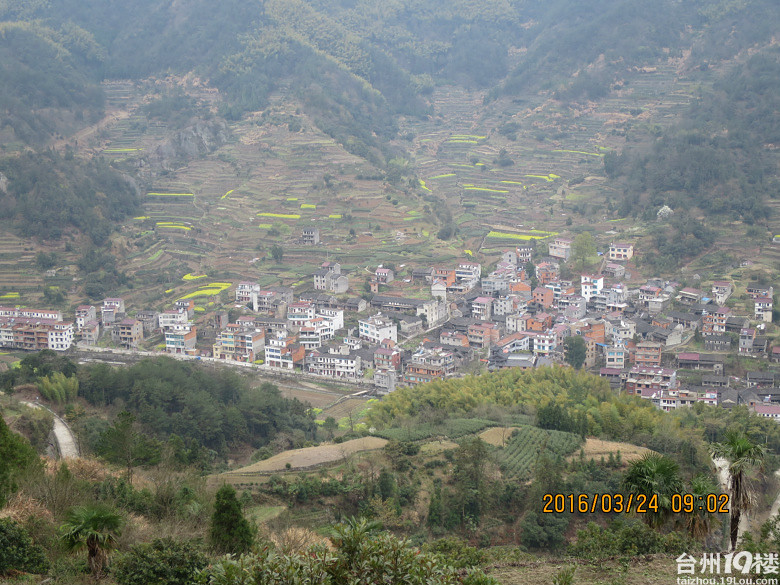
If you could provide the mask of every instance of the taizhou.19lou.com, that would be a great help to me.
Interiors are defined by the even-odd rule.
[[[725,554],[717,553],[704,553],[698,558],[685,553],[676,558],[678,576],[677,581],[678,585],[780,585],[780,561],[778,553],[753,553],[746,551]]]

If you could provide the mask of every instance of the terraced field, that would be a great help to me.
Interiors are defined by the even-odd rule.
[[[403,120],[397,145],[409,151],[408,168],[421,179],[420,185],[387,183],[381,171],[348,152],[296,113],[296,102],[277,94],[264,112],[232,125],[232,139],[218,150],[147,181],[142,213],[128,222],[116,240],[121,269],[133,277],[134,289],[121,292],[131,304],[163,304],[198,290],[199,283],[180,280],[186,273],[199,272],[224,283],[252,279],[268,285],[279,284],[311,287],[307,276],[325,260],[337,258],[346,269],[362,275],[365,267],[383,262],[411,265],[451,262],[473,252],[483,261],[495,258],[501,247],[562,232],[572,211],[587,213],[587,222],[600,233],[623,227],[602,220],[597,210],[607,194],[602,171],[603,154],[624,144],[626,133],[645,126],[650,113],[668,121],[689,100],[693,90],[670,66],[651,72],[633,74],[624,89],[601,103],[572,109],[541,94],[514,101],[505,98],[484,104],[484,93],[446,87],[437,88],[432,97],[433,115],[426,120]],[[129,169],[164,140],[169,129],[139,114],[145,90],[131,83],[106,83],[108,110],[111,114],[84,146]],[[29,269],[34,253],[23,253],[23,241],[1,241],[0,281],[5,290],[18,292],[43,284],[42,277]],[[446,242],[435,238],[441,224],[434,215],[447,205],[458,228],[457,238]],[[299,240],[302,227],[318,226],[322,244],[304,247]],[[270,247],[277,244],[284,248],[284,264],[278,267],[270,258]],[[516,141],[499,131],[507,122],[516,125]],[[660,102],[658,87],[674,88],[671,99]],[[291,133],[287,121],[293,116],[301,122],[301,131]],[[359,291],[363,278],[355,278],[351,284]]]

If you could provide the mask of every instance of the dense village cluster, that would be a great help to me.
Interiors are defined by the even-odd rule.
[[[0,344],[5,348],[66,351],[76,342],[82,347],[108,343],[133,351],[152,335],[160,335],[159,351],[255,364],[268,368],[373,385],[379,393],[487,368],[528,368],[565,363],[567,339],[576,335],[584,341],[584,367],[605,377],[617,389],[646,398],[665,411],[701,402],[725,407],[744,402],[761,415],[780,419],[780,390],[765,361],[780,362],[780,346],[770,347],[763,331],[772,318],[773,287],[755,285],[745,290],[755,309],[751,315],[736,315],[726,303],[736,290],[730,281],[715,281],[700,290],[655,278],[634,289],[623,284],[634,250],[632,244],[612,243],[596,274],[582,273],[576,281],[561,278],[561,264],[571,259],[572,240],[560,236],[548,244],[548,255],[534,262],[534,247],[505,249],[494,270],[484,275],[482,264],[466,260],[450,266],[402,267],[406,278],[396,278],[396,266],[380,266],[367,275],[364,296],[348,296],[351,284],[356,286],[358,275],[348,275],[338,262],[327,261],[313,274],[312,291],[295,296],[291,287],[265,287],[245,281],[235,287],[234,323],[225,309],[195,323],[195,301],[182,299],[163,312],[136,310],[130,317],[122,298],[105,298],[100,306],[82,305],[75,310],[75,322],[64,321],[61,311],[0,307]],[[743,379],[727,375],[726,359],[730,352],[761,359]],[[695,338],[707,353],[674,349]]]

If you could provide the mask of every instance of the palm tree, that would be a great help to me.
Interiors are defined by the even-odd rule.
[[[683,511],[681,521],[684,528],[693,539],[701,540],[707,536],[715,523],[719,523],[715,515],[707,511],[707,506],[705,503],[700,510],[699,506],[701,502],[706,502],[708,496],[718,493],[717,487],[709,476],[702,474],[698,474],[690,480],[687,492],[693,496],[693,510],[690,512]]]
[[[648,509],[642,517],[649,525],[657,528],[663,525],[671,513],[671,505],[672,495],[683,491],[684,484],[679,474],[679,468],[676,462],[669,458],[651,451],[631,464],[622,481],[623,488],[631,494],[647,496],[648,505],[651,501],[652,496],[657,496],[657,510]]]
[[[73,508],[66,514],[66,522],[60,528],[60,535],[67,548],[74,551],[86,548],[88,553],[88,565],[95,579],[100,578],[107,561],[109,553],[116,547],[116,541],[123,523],[123,517],[112,509],[100,504],[92,504]]]
[[[739,525],[742,514],[753,507],[754,491],[750,481],[750,472],[754,470],[763,470],[766,453],[764,447],[756,443],[742,431],[727,431],[724,443],[716,443],[711,446],[711,451],[713,458],[722,458],[728,462],[728,468],[730,495],[730,535],[731,549],[735,550],[739,534]]]

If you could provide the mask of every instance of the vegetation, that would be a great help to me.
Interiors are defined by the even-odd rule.
[[[743,432],[732,430],[726,434],[725,442],[713,444],[712,449],[713,457],[725,459],[728,463],[728,470],[730,493],[730,541],[732,550],[736,549],[739,532],[739,524],[742,514],[753,507],[754,493],[750,483],[750,472],[763,469],[766,456],[764,447],[756,443]]]
[[[167,358],[157,358],[142,361],[128,368],[113,369],[104,364],[85,367],[79,371],[80,395],[92,404],[108,406],[120,402],[153,437],[164,440],[174,434],[186,443],[193,442],[217,453],[225,453],[229,446],[248,443],[258,447],[268,444],[281,433],[288,435],[294,442],[300,444],[315,437],[316,428],[313,419],[306,406],[299,401],[282,398],[276,386],[266,383],[255,389],[250,389],[246,379],[229,369],[211,369]]]
[[[122,516],[106,506],[93,504],[74,508],[69,511],[66,517],[66,521],[61,527],[61,537],[63,542],[68,549],[73,551],[86,549],[89,568],[94,578],[99,578],[105,569],[109,554],[116,548],[117,541],[123,522]]]
[[[6,576],[16,571],[37,574],[45,574],[49,568],[49,564],[42,547],[34,543],[27,532],[14,521],[7,519],[0,519],[0,561],[0,576]]]
[[[222,553],[242,554],[248,552],[254,541],[253,531],[243,514],[234,488],[226,484],[217,491],[215,499],[214,509],[209,530],[209,541],[216,550]]]
[[[208,563],[208,557],[200,551],[198,546],[192,542],[177,541],[170,538],[154,539],[151,543],[144,543],[134,546],[129,552],[119,556],[113,565],[113,572],[119,585],[175,585],[194,582],[198,572],[205,568]]]

